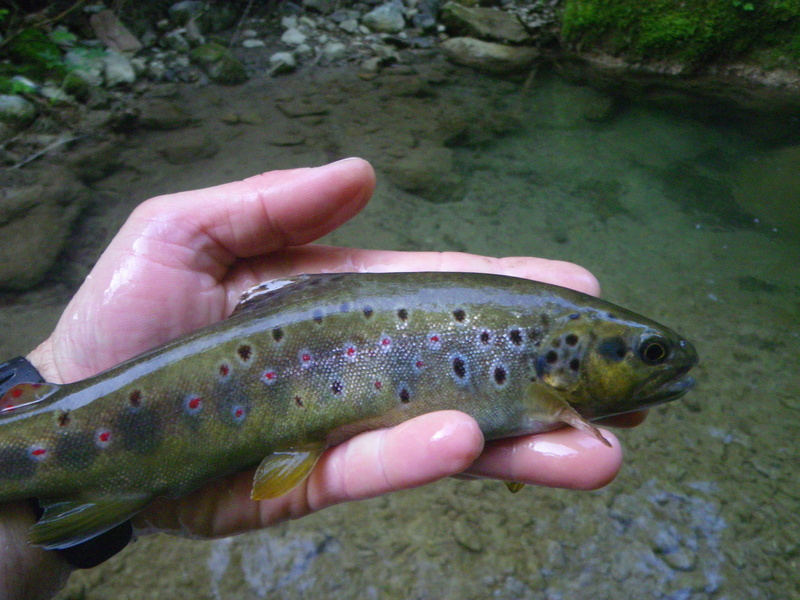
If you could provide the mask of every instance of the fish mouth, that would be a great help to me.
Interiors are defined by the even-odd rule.
[[[691,376],[687,374],[693,365],[689,365],[674,371],[660,374],[658,378],[661,382],[650,388],[650,385],[645,386],[650,389],[644,390],[640,397],[640,407],[645,408],[671,401],[677,399],[687,393],[695,385],[695,379]],[[646,383],[653,384],[652,380]]]

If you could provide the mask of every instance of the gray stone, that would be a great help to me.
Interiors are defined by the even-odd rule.
[[[441,47],[449,59],[456,63],[473,68],[480,71],[496,74],[505,74],[521,71],[529,68],[540,55],[537,49],[530,47],[516,47],[489,42],[467,37],[450,38],[442,43]]]
[[[359,29],[359,25],[357,19],[347,19],[339,23],[339,27],[346,32],[352,34],[356,33]]]
[[[172,102],[165,100],[156,99],[142,104],[140,111],[138,122],[141,127],[147,129],[163,131],[181,129],[189,125],[192,120],[190,114]]]
[[[133,83],[136,79],[136,74],[133,66],[130,60],[122,54],[109,49],[104,57],[104,76],[107,87],[113,87],[122,83],[129,84]]]
[[[393,1],[378,7],[363,16],[362,23],[372,31],[382,33],[398,33],[404,29],[405,25],[405,19],[403,13],[403,3],[399,0],[393,0]]]
[[[57,174],[40,183],[26,188],[0,190],[0,236],[4,242],[0,246],[0,288],[20,290],[28,289],[41,281],[54,264],[66,241],[71,227],[85,205],[85,188],[66,175]]]
[[[327,14],[331,13],[334,9],[336,4],[339,4],[334,0],[303,0],[303,5],[306,9],[310,9],[322,14]]]
[[[347,54],[347,47],[345,44],[338,42],[329,42],[322,47],[322,55],[325,60],[332,62],[344,58]]]
[[[458,35],[481,38],[493,41],[519,43],[529,39],[528,33],[517,17],[501,10],[479,7],[470,7],[454,2],[448,2],[442,9],[440,18],[450,31]]]
[[[296,68],[297,64],[294,55],[290,52],[278,52],[270,56],[270,73],[273,75],[290,72]]]
[[[295,46],[302,44],[307,40],[307,36],[298,29],[294,28],[289,28],[282,34],[281,39],[282,42],[288,45]]]
[[[242,47],[249,49],[263,47],[266,45],[264,41],[250,38],[251,39],[245,39],[242,43]]]
[[[163,38],[163,45],[172,50],[179,52],[186,52],[191,48],[182,30],[178,29],[179,30],[174,30],[166,34]]]
[[[34,104],[20,96],[4,94],[0,96],[0,120],[15,126],[23,127],[31,123],[37,117],[37,110]]]

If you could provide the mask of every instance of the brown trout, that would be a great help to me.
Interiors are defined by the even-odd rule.
[[[670,329],[619,307],[575,291],[522,279],[491,274],[438,273],[337,274],[309,275],[263,284],[246,293],[231,317],[145,353],[93,377],[71,384],[18,384],[0,398],[0,502],[37,497],[45,513],[31,529],[31,541],[46,548],[66,548],[96,536],[126,520],[159,496],[179,497],[216,478],[257,465],[252,494],[254,500],[281,496],[304,479],[325,449],[366,430],[392,426],[420,414],[449,408],[473,415],[488,440],[537,433],[568,425],[602,436],[588,421],[649,407],[682,396],[694,383],[687,373],[698,361],[692,345]]]

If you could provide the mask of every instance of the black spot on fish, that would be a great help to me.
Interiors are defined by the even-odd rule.
[[[467,374],[467,370],[466,365],[463,359],[459,356],[455,356],[452,360],[452,366],[454,374],[460,379],[464,379]]]
[[[57,460],[61,463],[70,468],[77,469],[84,469],[90,466],[96,459],[100,451],[94,441],[94,435],[88,432],[77,431],[73,432],[65,432],[57,436],[54,449],[54,453]]]
[[[331,387],[331,391],[334,395],[338,395],[342,393],[343,387],[343,383],[340,381],[336,380],[332,382]]]
[[[569,366],[572,371],[578,371],[580,368],[580,361],[578,358],[574,358],[569,362]]]
[[[407,387],[403,386],[402,386],[399,391],[399,397],[402,403],[408,403],[410,400],[410,392]]]
[[[242,361],[245,362],[249,361],[249,360],[252,355],[252,350],[251,346],[247,345],[242,345],[238,347],[237,352]]]
[[[408,317],[408,311],[404,308],[402,308],[397,311],[398,318],[403,322],[407,321]]]
[[[142,394],[140,390],[136,389],[131,392],[129,396],[129,403],[131,407],[138,408],[141,406],[142,398]]]
[[[568,318],[571,320],[576,320],[580,319],[580,313],[573,313],[568,316]]]
[[[529,340],[533,343],[534,347],[539,345],[545,333],[545,329],[538,327],[533,327],[528,330],[528,334]]]
[[[558,360],[558,353],[553,350],[546,352],[545,358],[546,362],[551,365],[555,364]]]
[[[628,349],[623,339],[619,337],[614,337],[612,338],[606,338],[598,344],[598,352],[603,356],[615,362],[621,361],[627,353]]]
[[[572,334],[568,334],[565,338],[565,343],[569,346],[576,346],[579,340],[578,336],[575,334],[570,333]]]
[[[69,425],[71,419],[69,411],[61,411],[57,417],[58,425],[61,427],[65,427]]]
[[[518,329],[513,329],[509,331],[509,337],[511,341],[514,345],[519,346],[523,343],[522,332]]]
[[[272,330],[272,336],[274,340],[276,343],[280,343],[284,336],[284,333],[282,329],[283,328],[277,327]]]
[[[507,371],[503,366],[499,365],[495,367],[493,375],[495,382],[498,386],[502,386],[506,382],[507,378]]]
[[[323,314],[321,310],[315,310],[313,313],[312,320],[317,324],[321,324],[323,321]]]
[[[6,447],[0,449],[0,480],[18,480],[31,477],[35,474],[37,463],[31,459],[26,448]]]
[[[453,317],[456,321],[460,323],[465,321],[466,316],[465,311],[462,309],[457,309],[452,312]]]
[[[141,454],[148,454],[154,451],[160,444],[160,421],[159,416],[153,409],[146,409],[138,411],[126,410],[121,412],[116,421],[116,429],[119,433],[121,448]]]
[[[363,315],[367,318],[371,318],[374,312],[372,308],[368,306],[367,306],[362,309]]]
[[[487,345],[490,343],[491,339],[491,334],[487,331],[482,331],[480,335],[480,340],[482,344]]]
[[[299,407],[303,407],[304,405],[302,398],[299,396],[295,396],[294,399],[295,404]]]

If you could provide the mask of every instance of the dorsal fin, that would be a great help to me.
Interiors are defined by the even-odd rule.
[[[57,391],[61,386],[49,383],[20,383],[9,389],[0,399],[0,417],[13,415],[15,416],[31,408],[38,406],[46,399]]]
[[[297,288],[306,285],[309,281],[326,277],[326,275],[312,274],[306,274],[297,276],[272,280],[257,285],[245,291],[240,298],[231,316],[247,313],[261,308],[267,303],[271,303],[290,292],[296,292]]]

